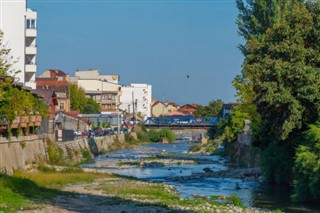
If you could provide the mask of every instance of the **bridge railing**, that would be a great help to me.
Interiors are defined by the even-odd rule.
[[[144,126],[213,126],[217,124],[218,120],[216,117],[203,117],[185,116],[162,116],[158,117],[148,117],[143,123]]]

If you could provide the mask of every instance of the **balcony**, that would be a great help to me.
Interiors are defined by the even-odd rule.
[[[32,73],[36,72],[36,67],[37,69],[36,65],[30,64],[26,65],[25,66],[25,71],[28,72],[32,72]]]
[[[37,30],[34,28],[27,28],[26,31],[26,37],[37,37]]]
[[[26,54],[29,55],[36,55],[37,53],[37,47],[35,46],[28,46],[30,47],[26,47]]]

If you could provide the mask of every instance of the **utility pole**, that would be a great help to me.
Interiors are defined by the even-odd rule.
[[[134,96],[134,91],[132,91],[132,99],[133,113],[133,125],[137,124],[135,122],[135,109]]]
[[[135,110],[137,110],[137,99],[135,99]],[[136,120],[137,120],[135,115],[135,122],[136,124]],[[135,114],[136,114],[136,113],[135,112]]]

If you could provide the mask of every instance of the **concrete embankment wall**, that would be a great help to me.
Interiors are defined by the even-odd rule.
[[[20,137],[16,138],[14,137],[9,140],[5,138],[0,138],[0,172],[4,172],[10,174],[12,174],[14,170],[24,170],[28,167],[26,166],[40,161],[48,161],[48,150],[47,137],[34,135],[32,136],[28,136]],[[66,142],[60,142],[56,144],[61,147],[66,157],[72,155],[72,162],[80,162],[83,157],[81,151],[84,150],[90,150],[89,141],[87,137],[83,137],[72,141]],[[110,135],[102,137],[95,137],[94,140],[99,152],[100,150],[108,151],[114,143],[125,143],[125,138],[123,134],[118,135]]]
[[[9,140],[6,138],[0,138],[0,172],[4,172],[10,174],[15,170],[24,170],[28,164],[31,164],[40,160],[47,160],[46,144],[45,140],[46,141],[45,137],[43,137],[36,135],[32,135],[34,136],[13,137]]]

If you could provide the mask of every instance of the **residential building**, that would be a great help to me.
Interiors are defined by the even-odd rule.
[[[159,117],[157,116],[165,115],[171,112],[177,112],[179,109],[179,105],[173,102],[169,101],[162,102],[157,100],[154,101],[152,105],[152,116]]]
[[[78,79],[84,79],[99,80],[111,83],[118,84],[120,79],[121,78],[117,75],[100,75],[100,70],[94,69],[93,70],[89,69],[90,70],[79,70],[75,71],[75,76],[71,77],[71,75],[68,80],[71,83],[76,83]]]
[[[121,86],[117,83],[119,78],[117,75],[113,75],[113,81],[112,76],[104,75],[100,75],[98,70],[88,70],[86,71],[76,71],[74,76],[68,76],[67,79],[69,83],[73,83],[84,89],[86,96],[91,98],[100,104],[101,110],[103,112],[115,112],[119,110],[120,99],[121,91]]]
[[[152,92],[152,86],[147,84],[129,84],[131,85],[121,87],[121,91],[122,93],[120,97],[120,104],[119,108],[123,111],[124,111],[131,117],[138,115],[142,120],[146,119],[147,117],[151,117]]]
[[[40,74],[36,79],[36,85],[37,89],[46,89],[53,88],[56,95],[58,104],[56,107],[56,111],[60,111],[69,112],[70,110],[70,99],[69,88],[69,84],[67,80],[67,74],[60,70],[57,70],[49,69]]]
[[[237,105],[240,103],[236,102],[230,102],[228,103],[224,103],[222,107],[222,109],[218,116],[219,118],[223,118],[222,119],[231,114],[232,109]]]
[[[36,89],[35,80],[35,74],[37,70],[36,64],[37,46],[36,40],[37,36],[37,13],[28,8],[27,7],[27,0],[22,0],[16,1],[0,0],[0,30],[4,33],[3,38],[4,43],[6,48],[11,50],[10,55],[14,58],[11,62],[13,65],[11,70],[20,71],[19,73],[9,73],[10,75],[15,77],[15,82],[19,82],[23,84],[23,86],[31,87],[32,89]]]
[[[196,110],[198,106],[198,104],[187,104],[185,105],[184,105],[179,108],[179,112],[181,112],[186,115],[194,115],[194,113]]]

